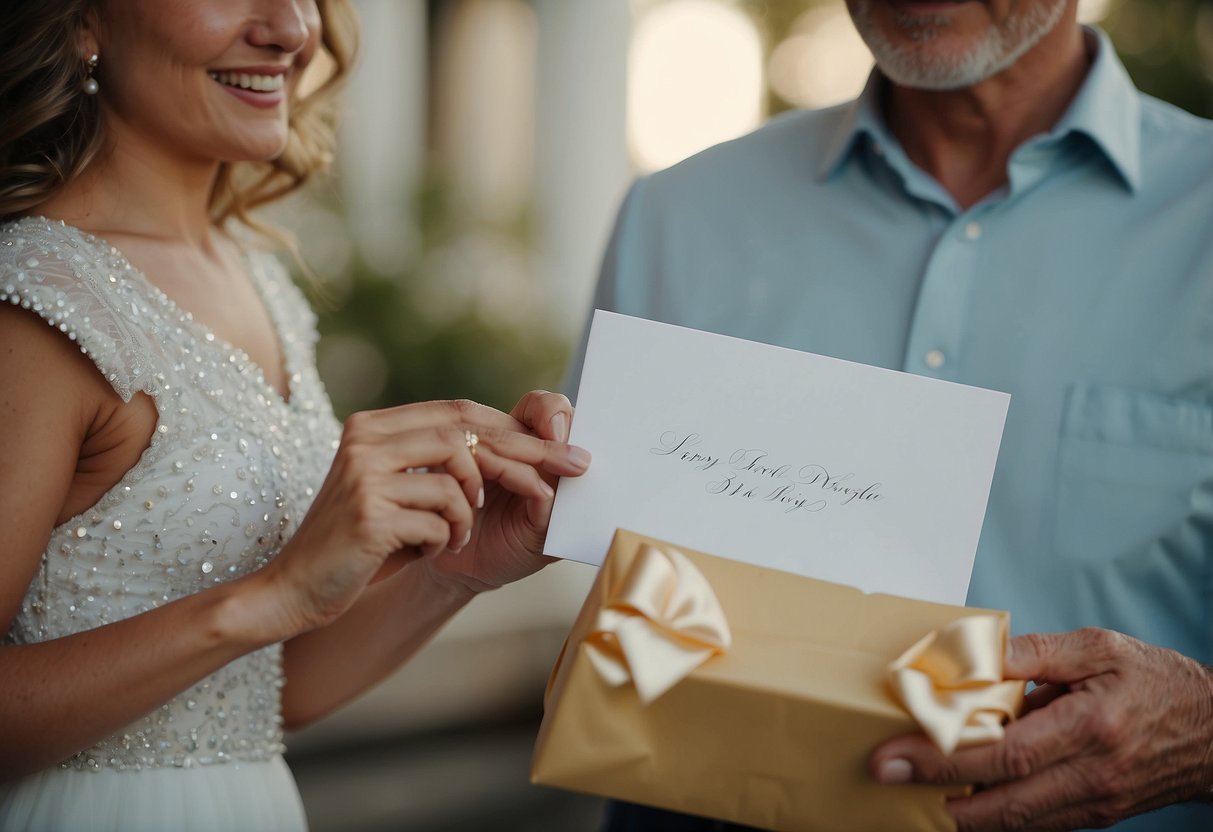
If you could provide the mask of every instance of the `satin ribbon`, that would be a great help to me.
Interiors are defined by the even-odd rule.
[[[1015,718],[1022,701],[1024,681],[1003,681],[1003,660],[1007,637],[1004,620],[996,616],[982,615],[962,618],[920,640],[890,666],[890,682],[902,704],[939,748],[947,755],[959,747],[998,741],[1004,737],[1004,723]]]
[[[606,684],[616,688],[632,682],[643,705],[649,705],[706,661],[728,649],[732,639],[724,613],[707,579],[685,556],[673,549],[663,549],[643,544],[620,582],[610,590],[591,633],[584,642],[591,663]]]

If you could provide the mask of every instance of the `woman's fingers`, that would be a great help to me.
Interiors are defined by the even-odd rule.
[[[472,504],[468,501],[458,480],[446,473],[432,473],[414,474],[406,473],[392,476],[385,490],[386,496],[404,510],[419,510],[433,512],[441,516],[448,526],[448,535],[444,546],[457,551],[465,545],[470,537],[474,519]]]
[[[387,474],[391,483],[391,498],[399,505],[438,511],[450,525],[449,539],[444,545],[463,546],[474,521],[469,513],[483,504],[484,479],[495,480],[508,490],[538,502],[550,501],[555,493],[539,472],[560,476],[577,476],[587,468],[590,456],[582,449],[498,427],[473,424],[440,425],[394,434],[367,432],[365,420],[357,420],[347,427],[347,436],[341,451],[349,465],[366,473]],[[467,509],[450,499],[449,491],[458,486]],[[429,473],[408,473],[423,468]]]
[[[399,535],[397,548],[416,547],[422,556],[431,556],[447,548],[451,542],[451,526],[445,519],[432,511],[410,508],[403,508],[396,514],[395,519]]]
[[[474,506],[481,502],[480,495],[483,491],[483,477],[468,444],[467,431],[448,426],[409,431],[399,434],[371,434],[361,433],[352,437],[348,436],[338,454],[344,453],[355,465],[364,470],[384,473],[407,472],[411,469],[439,469],[454,478],[459,484],[468,502]]]
[[[354,415],[347,420],[345,444],[351,446],[351,453],[373,454],[374,459],[362,461],[384,470],[440,469],[456,477],[473,507],[483,504],[483,471],[488,478],[500,480],[505,487],[536,499],[550,499],[551,486],[543,484],[543,476],[578,476],[589,467],[589,452],[565,444],[573,409],[565,396],[536,390],[520,399],[513,416],[467,401],[432,402]],[[513,460],[538,469],[539,473],[504,464],[504,460]],[[485,459],[475,459],[478,451]]]
[[[567,442],[570,434],[573,407],[566,396],[541,390],[529,392],[520,399],[510,415],[540,438],[562,442]]]
[[[470,430],[448,427],[439,427],[403,434],[397,441],[406,455],[413,456],[420,461],[414,464],[431,468],[437,467],[458,481],[468,502],[478,508],[483,502],[484,477],[472,451],[472,444],[481,441]]]
[[[588,468],[591,458],[589,452],[582,448],[554,441],[541,439],[526,434],[492,428],[487,429],[468,426],[469,430],[476,432],[480,443],[478,449],[486,445],[499,457],[518,461],[558,476],[579,476]]]
[[[554,497],[554,489],[540,475],[536,468],[532,465],[500,455],[485,443],[481,445],[477,456],[482,472],[486,478],[497,482],[506,489],[530,500],[547,501]]]
[[[445,548],[461,549],[470,538],[475,521],[475,510],[485,505],[484,480],[492,480],[528,501],[528,517],[533,520],[550,511],[555,476],[580,476],[590,464],[589,452],[554,438],[567,435],[571,407],[563,396],[536,390],[520,401],[516,414],[548,438],[537,437],[512,416],[468,402],[441,402],[355,415],[348,420],[333,472],[347,482],[371,485],[390,506],[390,529],[381,528],[380,542],[391,550],[412,549],[430,555]],[[369,538],[365,543],[382,552]]]
[[[410,431],[449,426],[476,424],[486,428],[523,432],[527,430],[518,420],[493,408],[467,400],[450,400],[419,403],[353,414],[345,423],[348,431],[352,422],[357,430],[380,435],[395,435]]]
[[[370,412],[354,414],[346,423],[347,431],[382,437],[398,437],[415,431],[452,429],[460,432],[470,430],[483,438],[502,436],[526,436],[532,432],[542,439],[561,445],[567,440],[572,414],[571,404],[563,395],[542,391],[534,391],[521,399],[510,416],[495,409],[465,400],[429,402]],[[586,466],[578,465],[576,470],[553,471],[553,473],[579,473]],[[540,460],[532,455],[522,460],[537,465]],[[512,455],[506,448],[497,447],[502,453]]]

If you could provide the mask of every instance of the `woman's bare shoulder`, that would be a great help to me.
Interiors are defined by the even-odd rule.
[[[14,304],[0,303],[0,392],[0,397],[6,404],[3,419],[11,418],[14,409],[24,412],[45,408],[54,412],[38,414],[58,423],[69,421],[79,424],[82,420],[91,391],[98,386],[112,390],[91,361],[72,340],[39,316]]]
[[[59,522],[90,506],[134,464],[147,445],[156,422],[156,410],[150,399],[140,394],[127,406],[95,365],[68,336],[32,312],[8,303],[0,304],[0,461],[0,494],[24,493],[22,510],[51,520],[47,532]],[[8,500],[0,499],[0,522],[8,512]],[[36,478],[41,483],[35,487],[29,483]]]

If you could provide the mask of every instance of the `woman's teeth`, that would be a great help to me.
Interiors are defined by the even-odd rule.
[[[210,77],[221,84],[261,92],[271,92],[283,89],[285,82],[285,75],[266,75],[231,72],[209,72]]]

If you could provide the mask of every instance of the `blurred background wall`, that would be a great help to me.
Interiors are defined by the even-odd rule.
[[[320,368],[339,413],[424,399],[469,397],[507,410],[526,389],[559,389],[567,355],[585,320],[594,277],[617,204],[632,176],[669,165],[713,143],[747,132],[781,109],[833,105],[858,93],[872,65],[839,0],[356,0],[363,24],[362,61],[349,93],[336,176],[290,206],[282,220],[298,234],[305,258],[324,281],[314,299],[321,313]],[[601,802],[527,786],[527,765],[548,671],[594,574],[590,567],[561,562],[528,580],[477,600],[416,660],[366,698],[287,741],[315,832],[389,830],[592,830]],[[1208,0],[1081,0],[1081,16],[1108,31],[1140,87],[1199,114],[1213,115],[1213,3]]]

